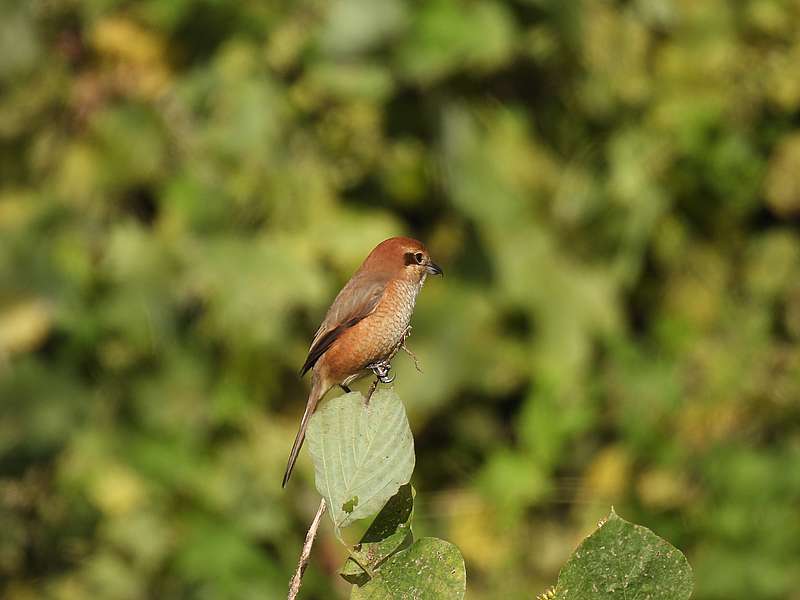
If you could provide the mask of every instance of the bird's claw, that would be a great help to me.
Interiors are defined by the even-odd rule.
[[[392,383],[395,379],[395,375],[390,375],[391,364],[387,361],[382,361],[372,365],[370,368],[379,382],[386,384]]]
[[[389,375],[391,367],[390,359],[387,359],[370,364],[367,368],[372,371],[376,378],[371,385],[366,396],[366,404],[368,405],[371,398],[376,389],[379,382],[386,384],[392,383],[396,379],[394,375]]]

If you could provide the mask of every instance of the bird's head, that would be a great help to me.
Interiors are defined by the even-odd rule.
[[[419,282],[423,281],[428,274],[443,275],[443,270],[432,260],[426,247],[420,241],[405,237],[393,237],[382,242],[374,248],[365,261],[364,267],[391,271],[395,277],[399,277],[410,281]]]

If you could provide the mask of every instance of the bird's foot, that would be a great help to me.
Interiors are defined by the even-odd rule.
[[[376,376],[377,380],[381,383],[388,384],[393,382],[395,378],[395,375],[390,375],[391,365],[389,361],[380,361],[368,366]]]
[[[375,374],[376,378],[372,383],[368,391],[365,402],[368,404],[379,383],[389,384],[393,382],[395,378],[395,375],[390,375],[391,365],[389,360],[382,360],[374,363],[366,367]]]

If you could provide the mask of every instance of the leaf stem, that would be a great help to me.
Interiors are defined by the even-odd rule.
[[[374,578],[374,572],[369,568],[363,564],[357,559],[352,552],[348,558],[353,561],[360,568],[367,574],[370,579]]]

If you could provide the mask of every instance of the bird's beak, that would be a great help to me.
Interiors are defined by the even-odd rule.
[[[426,269],[429,274],[436,275],[444,275],[443,271],[440,266],[431,261],[426,265]]]

